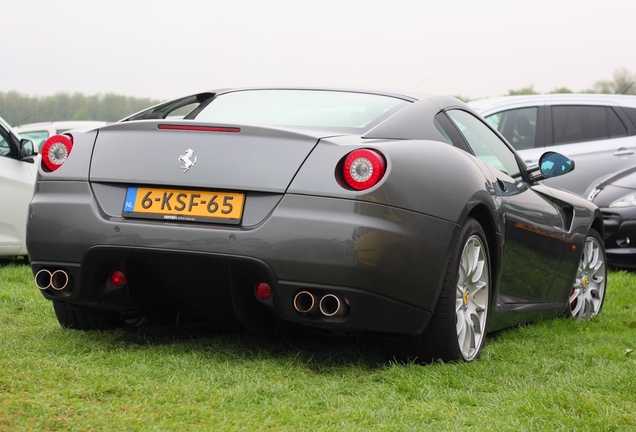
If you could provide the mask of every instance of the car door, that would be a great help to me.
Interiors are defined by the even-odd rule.
[[[565,209],[560,208],[551,198],[549,190],[541,186],[536,188],[528,184],[523,178],[522,168],[513,151],[487,126],[479,119],[466,111],[455,109],[447,111],[448,116],[462,134],[475,156],[488,164],[497,181],[494,187],[494,194],[501,203],[505,216],[505,235],[501,265],[500,301],[514,307],[525,307],[532,305],[549,308],[555,306],[550,298],[550,290],[555,273],[559,268],[566,243],[564,233],[566,220]]]
[[[3,209],[0,213],[0,256],[27,255],[25,238],[28,208],[32,197],[37,169],[36,163],[18,159],[18,139],[0,122],[0,187]]]

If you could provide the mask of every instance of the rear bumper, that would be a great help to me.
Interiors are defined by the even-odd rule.
[[[238,319],[247,327],[257,332],[270,327],[274,317],[295,324],[336,332],[416,335],[423,331],[430,317],[429,312],[387,297],[347,287],[278,280],[264,263],[251,258],[164,250],[151,250],[140,248],[96,247],[89,250],[82,266],[51,262],[31,262],[35,274],[44,269],[51,272],[61,270],[68,274],[68,283],[61,291],[49,287],[41,291],[47,299],[70,302],[83,307],[119,311],[124,315],[143,316],[155,322],[176,323],[189,317],[197,319],[231,321]],[[343,303],[341,311],[330,317],[319,311],[319,301],[331,295]],[[310,310],[297,310],[295,299],[299,293],[310,293],[315,299],[316,306]],[[263,281],[272,287],[272,297],[261,301],[254,295],[255,287]],[[109,281],[109,274],[116,269],[128,275],[125,286],[116,288]]]
[[[97,308],[161,317],[188,313],[223,319],[237,316],[250,328],[273,318],[330,331],[417,334],[422,332],[435,305],[446,267],[448,249],[456,230],[456,225],[435,218],[371,203],[306,196],[285,195],[265,219],[251,227],[180,223],[125,219],[98,206],[88,185],[78,182],[72,188],[49,185],[38,193],[32,203],[27,242],[33,271],[65,269],[71,282],[65,290],[43,289],[46,298]],[[318,301],[326,295],[335,295],[346,304],[346,312],[337,316],[300,312],[294,308],[294,298],[300,291],[309,291]],[[125,271],[129,280],[123,288],[114,288],[108,282],[109,273],[116,269]],[[273,287],[273,296],[265,301],[254,298],[254,286],[264,281]]]

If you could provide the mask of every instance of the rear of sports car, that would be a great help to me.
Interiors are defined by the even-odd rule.
[[[391,155],[393,142],[364,139],[358,135],[299,128],[160,119],[121,122],[88,132],[79,132],[51,138],[43,149],[43,160],[30,210],[27,243],[36,284],[46,298],[52,300],[58,319],[63,326],[84,329],[105,328],[140,319],[163,323],[178,323],[190,320],[237,320],[254,331],[273,331],[275,325],[282,322],[340,333],[367,333],[393,335],[419,335],[424,330],[434,307],[448,257],[447,248],[458,227],[449,221],[409,210],[407,200],[391,183],[394,166]]]

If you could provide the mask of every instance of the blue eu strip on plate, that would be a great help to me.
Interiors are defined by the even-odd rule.
[[[134,187],[130,187],[127,191],[124,207],[124,211],[127,212],[133,212],[138,188]]]

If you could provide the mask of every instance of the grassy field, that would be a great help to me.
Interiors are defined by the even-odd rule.
[[[426,366],[394,363],[384,359],[372,341],[309,338],[300,342],[265,343],[243,332],[215,332],[199,326],[185,329],[145,328],[100,332],[80,332],[61,329],[49,304],[34,286],[29,268],[19,261],[0,261],[0,431],[101,431],[110,430],[145,431],[202,430],[342,431],[465,430],[522,431],[636,431],[636,306],[636,273],[611,272],[604,311],[587,324],[565,319],[548,320],[490,335],[481,360],[468,364],[435,364]]]

